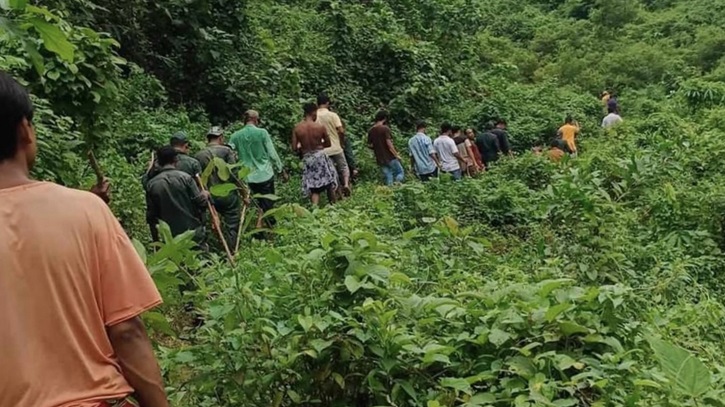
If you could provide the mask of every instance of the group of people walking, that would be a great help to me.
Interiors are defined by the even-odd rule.
[[[266,219],[262,216],[274,207],[274,201],[268,197],[275,193],[275,180],[278,175],[287,176],[269,133],[259,126],[260,117],[258,111],[250,110],[245,113],[244,126],[225,143],[223,130],[215,126],[207,134],[208,145],[193,158],[189,154],[189,142],[182,132],[171,137],[170,145],[159,150],[157,160],[144,177],[148,206],[147,217],[154,239],[158,238],[156,230],[159,220],[166,221],[174,235],[193,229],[197,242],[202,243],[204,238],[204,212],[209,209],[220,214],[223,220],[223,236],[228,243],[238,241],[242,202],[255,204],[257,208],[257,228],[274,225],[273,217]],[[303,120],[294,127],[290,143],[291,149],[302,161],[302,191],[317,206],[325,194],[331,204],[351,194],[351,182],[357,171],[344,124],[339,115],[330,109],[330,97],[320,93],[316,102],[303,105]],[[513,155],[505,120],[499,118],[478,134],[473,127],[464,128],[444,122],[434,141],[428,134],[428,125],[424,120],[416,123],[416,132],[407,142],[407,152],[410,158],[410,168],[418,179],[425,182],[445,174],[456,180],[484,172],[502,157]],[[367,135],[366,145],[371,150],[380,169],[382,182],[386,185],[402,183],[406,177],[404,162],[394,142],[387,111],[379,110]],[[576,140],[582,129],[572,116],[568,116],[552,141],[547,154],[553,161],[559,161],[567,154],[576,157],[578,153]],[[244,179],[238,179],[232,171],[229,179],[222,179],[215,167],[204,184],[198,175],[219,159],[226,164],[246,167],[248,172]],[[602,127],[609,128],[621,122],[616,98],[606,92],[601,99],[609,114],[603,120]],[[225,196],[212,196],[204,191],[221,183],[234,183],[239,193],[231,193]],[[251,201],[250,195],[258,196]]]

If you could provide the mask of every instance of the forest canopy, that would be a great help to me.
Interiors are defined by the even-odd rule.
[[[173,404],[177,406],[656,406],[725,406],[725,304],[725,234],[725,2],[706,0],[169,0],[150,2],[135,0],[0,0],[0,68],[21,81],[32,93],[40,149],[34,177],[87,190],[95,178],[85,155],[92,149],[113,186],[112,210],[135,242],[164,298],[165,306],[146,316]],[[280,189],[274,241],[253,241],[248,232],[234,268],[222,256],[198,254],[189,236],[173,237],[162,229],[162,244],[150,245],[141,177],[148,167],[150,154],[181,130],[198,150],[211,125],[237,130],[247,109],[258,110],[294,180]],[[444,120],[481,131],[492,119],[506,119],[515,155],[484,175],[457,184],[446,180],[425,185],[413,180],[398,188],[380,188],[378,170],[364,140],[377,110],[389,110],[395,144],[403,152],[418,120],[427,120],[431,137]],[[303,106],[322,92],[329,94],[348,131],[360,162],[361,178],[351,199],[319,209],[306,207],[299,188],[299,159],[289,150],[289,138]],[[547,146],[568,114],[581,122],[580,155],[557,164],[530,152],[533,147]],[[618,94],[624,125],[612,131],[601,130],[603,90]],[[203,321],[195,327],[184,310],[191,301]]]

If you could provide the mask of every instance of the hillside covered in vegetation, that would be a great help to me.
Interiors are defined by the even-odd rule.
[[[87,189],[95,179],[85,154],[92,149],[113,186],[112,209],[136,244],[165,299],[164,307],[146,316],[174,406],[517,406],[725,406],[725,253],[725,3],[707,0],[163,0],[158,2],[97,0],[0,0],[0,67],[25,83],[33,93],[40,150],[35,177]],[[199,149],[211,124],[237,130],[243,111],[258,109],[294,179],[280,189],[274,240],[259,242],[246,237],[234,268],[222,256],[197,254],[189,237],[165,238],[159,247],[150,245],[141,182],[152,149],[167,143],[172,133],[185,130]],[[479,129],[496,117],[507,119],[516,156],[476,179],[425,184],[411,180],[397,188],[379,187],[378,169],[363,140],[377,109],[389,109],[395,141],[402,152],[419,118],[437,125],[445,120]],[[301,104],[326,91],[346,124],[360,162],[361,178],[350,200],[320,209],[309,208],[299,191],[299,161],[287,148],[292,128],[301,117]],[[569,113],[582,123],[579,157],[555,164],[529,150],[548,143]],[[607,133],[598,126],[604,113],[598,95],[606,88],[617,91],[625,124]],[[203,321],[195,327],[184,306],[191,301]],[[192,279],[198,290],[181,293]]]

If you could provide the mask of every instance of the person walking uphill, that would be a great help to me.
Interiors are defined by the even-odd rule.
[[[190,148],[187,136],[184,132],[178,132],[171,137],[170,142],[171,146],[178,152],[178,158],[177,169],[188,174],[193,177],[202,174],[202,167],[198,160],[189,155]]]
[[[324,150],[332,145],[324,126],[316,122],[317,106],[311,102],[303,106],[304,120],[296,125],[293,131],[291,145],[293,150],[301,155],[303,162],[302,187],[304,194],[310,198],[313,205],[318,205],[321,193],[326,192],[330,203],[335,203],[336,199],[335,194],[338,184],[334,166]]]
[[[317,122],[325,127],[329,138],[331,142],[331,146],[325,149],[326,153],[332,160],[337,170],[341,184],[343,194],[348,195],[351,193],[350,180],[350,170],[345,156],[343,147],[345,144],[345,130],[340,117],[329,109],[331,103],[329,97],[325,94],[320,94],[317,99],[318,108],[317,113]]]
[[[254,110],[248,110],[245,114],[245,127],[232,135],[230,143],[237,153],[239,162],[251,170],[246,180],[252,193],[260,195],[275,195],[275,174],[284,172],[282,163],[277,153],[270,135],[266,130],[258,127],[260,119],[259,113]],[[274,208],[274,201],[267,198],[255,198],[259,208],[256,228],[263,228],[263,214]],[[274,226],[276,220],[272,217],[268,221],[270,226]]]
[[[194,241],[203,247],[205,238],[204,213],[207,208],[208,193],[202,192],[199,188],[195,179],[185,172],[178,170],[179,160],[179,152],[171,146],[161,147],[157,154],[159,164],[161,168],[159,174],[149,181],[147,189],[147,221],[150,227],[153,241],[158,241],[159,237],[157,227],[160,219],[169,225],[173,236],[177,236],[188,231],[194,231]]]
[[[560,138],[565,142],[569,153],[576,158],[577,154],[576,138],[580,132],[580,128],[579,124],[575,121],[571,115],[568,115],[565,120],[565,124],[558,130],[557,135]]]
[[[437,154],[430,137],[426,135],[426,130],[427,124],[423,121],[419,121],[416,125],[417,134],[411,138],[408,143],[412,163],[412,167],[422,182],[427,182],[432,178],[437,177],[440,166]]]
[[[404,172],[399,155],[394,146],[392,140],[392,134],[391,129],[387,126],[388,112],[381,110],[376,114],[374,126],[369,130],[367,143],[369,148],[373,150],[377,163],[380,167],[384,178],[385,185],[390,186],[396,183],[402,183],[404,180]]]
[[[438,136],[434,142],[434,146],[440,159],[442,171],[451,175],[454,180],[460,180],[462,177],[462,167],[465,163],[452,137],[452,126],[448,123],[444,123],[441,127],[441,135]]]
[[[170,139],[170,145],[179,153],[178,158],[179,158],[178,169],[188,174],[193,177],[202,173],[202,169],[200,163],[196,159],[189,156],[188,154],[190,150],[187,135],[183,132],[176,132]],[[149,181],[161,172],[161,167],[158,163],[157,157],[150,166],[146,173],[142,177],[142,185],[145,191],[147,189]]]
[[[223,223],[223,230],[225,239],[229,245],[235,244],[241,220],[241,200],[239,194],[233,191],[224,197],[214,196],[211,197],[214,207],[221,216]],[[236,157],[233,150],[224,144],[224,139],[223,130],[219,127],[212,127],[207,134],[207,147],[196,155],[196,159],[200,164],[203,172],[213,162],[214,158],[218,158],[230,165],[236,164]],[[211,173],[207,182],[207,188],[224,183],[233,183],[241,187],[233,172],[227,181],[223,181],[219,176],[219,172],[216,167]]]
[[[168,407],[161,374],[145,329],[139,315],[161,303],[161,298],[149,274],[123,229],[103,201],[93,194],[31,179],[29,173],[35,161],[38,146],[33,125],[33,106],[27,91],[7,74],[0,72],[0,231],[0,257],[3,263],[0,276],[0,407],[55,407],[78,406],[88,407],[131,406],[131,394],[144,407]]]

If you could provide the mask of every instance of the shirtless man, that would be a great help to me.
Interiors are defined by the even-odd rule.
[[[305,194],[310,197],[313,205],[318,206],[322,192],[326,191],[331,204],[335,202],[335,191],[338,187],[337,174],[331,161],[325,152],[325,148],[331,147],[331,141],[324,126],[316,122],[317,106],[312,103],[304,104],[304,120],[295,127],[292,137],[292,149],[302,157],[303,163],[302,187]]]

